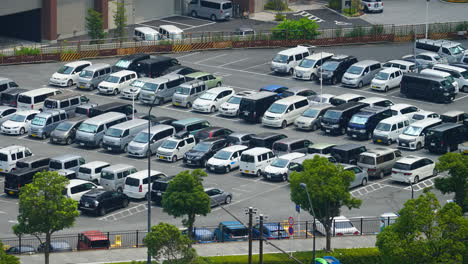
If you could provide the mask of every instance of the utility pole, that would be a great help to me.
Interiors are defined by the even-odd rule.
[[[428,22],[429,18],[428,19],[429,15],[429,4],[430,0],[426,0],[426,19],[425,23],[426,21],[425,25],[426,23],[425,28],[425,37],[427,40],[428,36],[428,26],[429,20]]]
[[[248,263],[251,264],[252,264],[252,242],[253,238],[252,233],[252,228],[253,214],[255,214],[257,213],[257,209],[252,207],[248,207],[250,208],[245,209],[245,213],[249,215],[248,232]]]
[[[259,214],[259,216],[257,219],[259,223],[259,233],[260,231],[259,238],[259,264],[263,264],[263,246],[264,238],[263,236],[264,220],[268,220],[268,216],[261,214]]]

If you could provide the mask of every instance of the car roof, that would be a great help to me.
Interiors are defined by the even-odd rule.
[[[442,124],[435,126],[429,129],[429,130],[438,132],[442,132],[447,130],[450,129],[457,127],[461,127],[465,126],[463,124],[453,123],[442,123]]]
[[[335,96],[333,97],[337,99],[348,100],[358,97],[363,97],[363,96],[356,94],[350,93],[347,93],[343,94]]]
[[[375,147],[377,148],[369,149],[365,152],[361,153],[361,155],[369,155],[369,154],[373,156],[379,156],[390,152],[394,152],[397,150],[395,149],[394,149],[386,147]]]
[[[309,51],[308,47],[299,45],[296,47],[295,47],[283,50],[279,52],[278,53],[278,54],[283,55],[289,55],[287,56],[298,54],[296,53],[300,53],[309,52]]]
[[[0,107],[0,111],[2,111],[10,109],[18,109],[13,107],[7,106],[3,106],[2,104]]]
[[[167,61],[174,60],[175,58],[170,57],[166,56],[158,55],[157,56],[153,56],[149,58],[139,61],[138,60],[138,64],[152,64]]]
[[[465,114],[465,112],[457,110],[450,110],[452,111],[448,111],[442,114],[442,115],[452,117],[457,116],[463,114]]]
[[[128,177],[130,177],[138,179],[143,179],[147,177],[148,177],[148,170],[141,170],[127,176]],[[154,170],[150,170],[150,175],[154,176],[155,175],[161,174],[165,175],[165,174],[159,171]]]
[[[401,103],[396,103],[398,104],[395,104],[391,106],[390,107],[391,110],[399,110],[409,107],[413,107],[413,105]]]
[[[252,100],[256,100],[268,97],[277,96],[277,94],[273,92],[267,91],[259,91],[261,92],[257,92],[250,95],[246,96],[246,98]]]
[[[361,147],[365,145],[362,145],[353,143],[349,143],[347,144],[335,145],[333,148],[333,149],[346,150],[344,151],[349,150],[356,149]]]
[[[315,143],[311,145],[309,145],[309,148],[322,149],[335,146],[337,145],[333,143]]]
[[[318,60],[325,57],[325,58],[327,57],[331,57],[335,54],[331,53],[325,52],[316,52],[318,53],[314,53],[304,58],[305,59],[311,59]]]
[[[213,75],[213,74],[206,72],[193,72],[195,73],[191,73],[187,75],[184,76],[188,77],[197,78],[202,76],[209,75]]]
[[[398,68],[394,67],[390,67],[386,68],[382,68],[382,70],[380,70],[380,72],[385,73],[386,73],[390,74],[398,71],[402,71]]]
[[[41,160],[47,159],[50,160],[50,157],[47,157],[34,155],[33,156],[29,156],[24,158],[20,160],[17,161],[20,162],[31,163],[36,161]],[[0,150],[1,152],[1,148]]]
[[[108,170],[108,171],[112,170],[116,170],[117,171],[122,169],[133,168],[135,167],[133,165],[125,164],[114,164],[112,165],[107,167],[102,170]]]
[[[414,64],[416,63],[407,61],[405,60],[398,59],[394,60],[390,60],[386,62],[393,63],[409,66],[416,65]],[[399,68],[394,68],[397,69]],[[390,69],[392,69],[391,67]]]
[[[384,123],[388,124],[391,123],[395,123],[405,121],[409,121],[409,118],[407,116],[403,115],[395,115],[382,120],[378,123]],[[415,112],[418,113],[420,112]]]
[[[93,64],[85,68],[85,70],[89,70],[92,71],[108,67],[111,67],[111,65],[106,63],[95,63],[97,64]]]
[[[271,150],[267,148],[261,147],[254,147],[256,148],[249,149],[243,152],[242,155],[246,154],[247,155],[255,155],[267,152],[271,152]]]
[[[419,160],[424,159],[424,157],[412,155],[407,155],[409,156],[406,156],[402,158],[397,161],[399,163],[407,164],[411,164]]]
[[[113,76],[120,77],[130,74],[136,74],[136,72],[128,70],[123,70],[116,72],[110,74]]]
[[[207,92],[218,94],[227,90],[231,90],[234,91],[234,89],[230,87],[214,87],[216,88],[212,88],[206,91]]]
[[[330,110],[337,111],[344,111],[349,109],[352,108],[359,106],[363,106],[364,104],[360,102],[348,102],[337,106],[335,106],[332,108],[330,108]]]
[[[332,56],[331,60],[338,61],[339,61],[349,58],[353,58],[354,56],[347,55],[343,54],[334,54],[336,55]]]
[[[171,31],[171,33],[182,33],[183,31],[183,30],[173,25],[160,25],[159,27],[164,29],[168,31]]]
[[[361,60],[363,61],[359,61],[353,64],[353,66],[362,66],[364,67],[375,64],[379,64],[381,63],[375,60]]]
[[[316,156],[322,157],[325,158],[329,158],[332,156],[328,154],[311,153],[313,154],[307,154],[304,156],[297,158],[293,160],[296,163],[303,163],[305,160],[312,159]]]
[[[130,120],[116,124],[110,128],[119,129],[126,129],[135,126],[144,125],[148,123],[148,121],[144,119],[132,119]]]
[[[107,112],[88,119],[83,122],[83,123],[90,124],[101,124],[105,118],[110,119],[108,118],[113,118],[126,117],[126,115],[122,113],[114,112]]]
[[[423,115],[427,116],[428,115],[436,113],[432,111],[420,110],[422,111],[415,112],[415,115]]]
[[[231,145],[233,146],[229,146],[222,149],[221,150],[229,152],[233,152],[241,150],[244,150],[248,148],[247,146],[243,145]]]
[[[69,188],[82,184],[87,183],[91,183],[91,182],[79,179],[73,179],[69,180],[69,182],[67,186]]]
[[[63,161],[75,159],[80,158],[82,158],[82,156],[73,154],[64,154],[62,155],[56,156],[51,158],[51,160],[58,160]]]
[[[293,153],[288,153],[280,156],[276,158],[280,159],[293,160],[297,158],[299,158],[305,156],[305,154],[303,153],[295,152],[291,152]]]
[[[328,104],[313,104],[311,105],[310,105],[308,109],[314,109],[318,110],[327,109],[333,107],[332,105]]]
[[[86,231],[82,232],[83,235],[87,237],[88,240],[93,241],[104,240],[108,241],[109,240],[107,236],[103,233],[101,231],[95,230],[91,230],[93,231]]]
[[[185,118],[187,119],[182,119],[174,121],[172,124],[177,124],[184,125],[196,122],[202,122],[206,121],[205,119],[197,118]]]
[[[14,114],[23,115],[37,114],[41,112],[37,110],[21,110],[23,111],[18,111]]]
[[[303,96],[301,96],[293,95],[279,100],[275,102],[276,104],[287,103],[287,104],[296,102],[298,101],[307,100],[307,98]]]
[[[86,167],[91,168],[103,166],[108,165],[110,164],[108,162],[100,161],[92,161],[87,163],[86,163],[80,166],[81,167]]]
[[[327,99],[335,97],[337,95],[331,94],[318,94],[317,96],[321,97],[322,98],[329,98]]]
[[[263,133],[259,133],[252,136],[252,138],[256,138],[263,139],[272,137],[281,135],[285,135],[281,133],[271,132],[261,132]]]
[[[268,85],[261,88],[261,90],[266,91],[274,91],[281,88],[285,88],[287,89],[289,88],[282,85],[272,84],[273,85]]]
[[[63,66],[75,67],[85,64],[91,64],[91,62],[87,61],[76,61],[68,63],[67,63]]]
[[[308,139],[302,138],[291,138],[287,137],[289,138],[284,138],[274,142],[274,144],[279,143],[288,144],[297,142],[299,141],[303,141]]]
[[[382,101],[388,100],[388,99],[380,97],[369,97],[359,101],[361,103],[366,103],[371,104]]]
[[[249,132],[234,132],[232,133],[228,136],[233,137],[242,137],[246,135],[252,135],[252,136],[256,134]]]
[[[425,127],[430,125],[435,124],[439,122],[442,122],[442,120],[438,118],[426,118],[428,119],[419,120],[411,124],[410,126],[417,127]]]
[[[147,33],[151,34],[158,33],[158,34],[160,33],[156,30],[150,27],[136,27],[133,29],[138,30],[146,34]]]
[[[18,145],[10,145],[12,146],[8,146],[1,148],[0,147],[0,152],[9,152],[13,150],[15,150],[21,148],[26,148],[26,147]]]
[[[97,188],[94,189],[92,189],[84,194],[84,196],[92,197],[96,197],[108,191],[103,189]]]

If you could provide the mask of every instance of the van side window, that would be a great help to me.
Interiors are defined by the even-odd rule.
[[[122,179],[124,177],[124,173],[123,172],[119,172],[118,174],[117,172],[117,179]]]
[[[265,153],[261,155],[262,159],[263,160],[267,160],[268,158],[268,153]]]
[[[302,58],[302,54],[296,54],[295,56],[295,60],[298,61],[302,60],[303,56]]]
[[[64,167],[66,169],[78,166],[78,162],[77,160],[73,160],[71,161],[65,162]]]
[[[131,174],[131,170],[125,170],[123,173],[123,177],[126,177]]]
[[[446,54],[450,55],[450,52],[447,48],[443,47],[442,50],[443,53]]]
[[[398,129],[404,128],[403,127],[403,122],[399,122],[398,125]]]
[[[395,125],[392,125],[391,131],[395,131],[397,128],[398,127],[394,124]]]
[[[60,104],[60,108],[70,107],[68,106],[70,106],[70,102],[67,100],[63,101],[61,101]]]
[[[194,138],[187,138],[186,140],[187,144],[192,144],[194,142]]]
[[[291,105],[287,108],[286,112],[290,112],[290,111],[294,110],[294,105],[293,104]]]
[[[370,70],[373,71],[381,68],[380,65],[381,64],[375,64],[370,66]]]
[[[17,155],[17,159],[22,159],[23,157],[23,152],[21,151],[16,154]]]
[[[289,56],[287,63],[288,61],[288,63],[292,61],[293,61],[293,56]]]
[[[53,118],[53,122],[56,123],[54,122],[59,122],[60,120],[60,115],[56,114],[58,115],[54,115]],[[50,118],[48,121],[49,123]]]
[[[180,147],[178,148],[185,146],[185,141],[181,141],[181,143],[180,141],[177,147]]]
[[[73,98],[70,100],[70,104],[73,105],[78,105],[80,101],[79,98]]]
[[[306,100],[301,100],[303,101],[296,102],[294,105],[296,109],[298,109],[308,105],[308,101]]]
[[[97,130],[96,133],[102,132],[104,130],[104,126],[102,125],[100,125]]]
[[[409,126],[409,122],[410,121],[406,120],[404,122],[405,127],[408,126]]]
[[[309,53],[307,52],[305,52],[302,54],[303,58],[307,58],[305,57],[309,56]]]
[[[122,137],[125,137],[129,135],[129,129],[126,129],[123,134]]]
[[[268,158],[271,159],[275,157],[273,152],[268,152]]]
[[[394,158],[394,154],[393,152],[388,154],[387,154],[383,156],[384,162],[392,161]]]

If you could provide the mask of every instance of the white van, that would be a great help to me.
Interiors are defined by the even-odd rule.
[[[234,145],[222,149],[217,152],[213,157],[208,160],[206,164],[206,168],[211,171],[227,173],[236,168],[239,167],[241,153],[249,147],[242,145]]]
[[[81,197],[87,192],[93,189],[100,188],[95,184],[91,182],[83,180],[77,179],[72,179],[66,187],[63,193],[69,198],[71,198],[76,201],[80,201]]]
[[[124,190],[124,194],[131,198],[138,199],[148,198],[148,170],[143,170],[134,173],[127,176],[125,180]],[[155,170],[151,170],[149,174],[150,174],[150,182],[152,183],[160,178],[167,177],[164,173]]]
[[[416,64],[413,62],[408,61],[404,60],[392,60],[385,62],[382,66],[382,68],[395,68],[399,69],[404,73],[412,72],[416,72],[417,70]]]
[[[164,39],[179,40],[183,38],[183,30],[173,25],[161,25],[159,28],[159,32],[160,36]]]
[[[69,63],[68,63],[63,66],[56,72],[55,72],[49,80],[49,84],[64,87],[70,87],[78,82],[79,75],[83,69],[91,65],[92,65],[92,63],[88,61],[77,61]]]
[[[290,162],[298,158],[304,157],[305,155],[304,153],[294,152],[286,154],[285,154],[278,157],[273,160],[270,165],[266,166],[264,170],[262,172],[264,178],[268,180],[275,180],[286,181],[288,180],[288,176],[289,166]]]
[[[267,110],[262,118],[262,125],[266,126],[275,127],[279,127],[284,128],[288,125],[293,123],[296,118],[300,116],[303,112],[307,110],[309,106],[309,103],[306,97],[300,96],[291,96],[279,100],[273,103]]]
[[[402,82],[403,73],[400,69],[396,68],[385,68],[378,73],[377,73],[375,77],[372,79],[371,84],[371,89],[387,92],[390,89],[396,88],[400,86],[401,80]]]
[[[442,39],[437,40],[427,39],[417,39],[416,42],[416,53],[429,52],[433,52],[437,53],[441,56],[447,58],[448,62],[454,62],[459,61],[462,57],[465,50],[461,43]]]
[[[378,143],[390,145],[395,142],[396,142],[399,136],[403,131],[405,129],[411,124],[407,116],[401,115],[396,115],[398,116],[393,116],[385,119],[379,122],[373,132],[373,142]]]
[[[433,66],[433,70],[442,71],[451,74],[452,77],[457,81],[458,85],[458,87],[456,87],[456,92],[458,92],[458,88],[464,92],[468,92],[468,70],[464,68],[453,66],[451,65],[437,64]]]
[[[279,52],[273,59],[271,63],[271,71],[278,73],[287,73],[294,76],[294,68],[305,58],[311,55],[315,46],[305,45],[298,45],[297,47],[284,50]]]
[[[152,28],[148,27],[137,27],[134,29],[134,33],[133,37],[135,41],[154,41],[162,39],[160,33],[156,30]]]
[[[157,157],[159,160],[163,160],[172,162],[176,162],[178,159],[182,159],[184,157],[185,153],[192,149],[196,144],[195,137],[187,132],[183,131],[178,133],[171,137],[165,140],[164,141],[157,150]]]
[[[32,153],[29,148],[24,147],[24,146],[13,145],[11,146],[5,147],[0,149],[0,172],[10,172],[11,170],[16,168],[16,162],[26,157],[32,156]]]
[[[427,76],[433,77],[437,77],[442,78],[448,81],[453,85],[455,89],[455,93],[458,93],[459,91],[459,87],[458,83],[451,74],[446,72],[434,69],[425,69],[420,71],[420,74]]]
[[[100,179],[100,183],[102,187],[106,190],[111,190],[115,191],[122,192],[125,184],[125,180],[128,175],[136,173],[137,169],[133,165],[123,164],[117,164],[104,168],[101,172]]]
[[[100,177],[102,169],[103,169],[110,166],[110,164],[106,162],[100,161],[94,161],[92,162],[86,163],[80,166],[78,170],[77,177],[78,178],[84,180],[92,181],[96,183],[100,183]]]
[[[198,97],[193,103],[193,108],[192,106],[193,111],[208,113],[212,113],[218,110],[222,104],[229,100],[231,97],[235,95],[235,89],[228,87],[216,87],[211,89],[210,89],[205,92]]]
[[[306,57],[294,68],[294,73],[293,77],[297,79],[308,80],[314,80],[319,78],[320,74],[317,70],[323,63],[335,55],[333,53],[323,52],[319,52]]]
[[[413,123],[403,131],[403,132],[398,138],[398,147],[413,150],[418,150],[424,147],[425,143],[425,136],[429,128],[436,126],[442,123],[442,120],[438,118],[431,118],[418,121]]]
[[[17,102],[17,107],[18,109],[27,110],[37,110],[42,111],[44,103],[47,97],[53,96],[59,94],[63,93],[57,89],[53,88],[38,88],[40,89],[36,89],[25,92],[18,95]]]
[[[120,93],[120,91],[134,80],[137,79],[137,73],[133,71],[123,70],[110,74],[103,82],[99,83],[98,87],[99,93],[106,94],[112,94],[116,95]]]
[[[276,156],[274,155],[273,151],[267,148],[257,147],[243,152],[241,156],[239,167],[242,174],[247,174],[252,175],[261,176],[262,170],[267,166],[274,160]]]

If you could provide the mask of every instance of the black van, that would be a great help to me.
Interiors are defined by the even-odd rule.
[[[330,151],[330,155],[334,157],[338,163],[353,164],[355,165],[357,163],[360,154],[367,151],[366,147],[362,145],[356,144],[342,144],[344,145],[340,145],[332,147]]]
[[[278,133],[270,132],[263,132],[265,133],[260,133],[252,136],[249,142],[249,147],[251,148],[258,147],[262,147],[272,149],[273,143],[277,141],[282,139],[287,138],[287,135]]]
[[[445,153],[453,151],[458,149],[458,144],[465,142],[468,138],[468,132],[466,128],[463,124],[449,123],[444,123],[428,129],[427,133],[425,137],[425,148],[431,152],[438,153]]]
[[[169,182],[175,178],[175,176],[171,176],[167,177],[164,177],[157,180],[152,184],[151,196],[151,200],[157,204],[161,204],[162,200],[162,198],[169,184]]]
[[[264,91],[262,91],[257,93],[246,96],[242,98],[239,107],[239,117],[248,122],[260,123],[262,117],[268,108],[279,98],[277,93]]]
[[[5,175],[4,191],[6,194],[11,196],[18,195],[20,188],[32,182],[35,174],[44,170],[48,170],[50,158],[47,157],[31,156],[21,160],[17,162],[16,166],[16,170],[12,171],[8,173],[3,173],[4,177]]]
[[[115,72],[122,70],[135,70],[135,68],[138,62],[150,58],[150,55],[142,53],[136,53],[138,54],[134,54],[128,55],[123,57],[115,63],[112,67],[112,71]]]
[[[142,60],[136,63],[134,70],[138,75],[138,77],[145,77],[154,78],[162,76],[164,71],[173,66],[180,65],[177,59],[165,56],[157,56],[148,59]]]
[[[321,130],[326,133],[333,134],[345,134],[348,123],[354,114],[358,113],[362,108],[366,107],[366,103],[354,102],[349,102],[328,109],[323,116],[321,120]]]
[[[27,89],[19,88],[14,88],[5,91],[1,93],[0,100],[0,104],[3,105],[7,106],[16,107],[17,105],[17,99],[19,94],[22,93],[29,91]]]
[[[400,93],[401,93],[408,97],[416,97],[424,99],[431,101],[445,103],[449,103],[453,101],[455,97],[455,87],[447,80],[443,78],[426,76],[416,73],[407,73],[402,77]]]
[[[375,106],[373,107],[368,107],[362,108],[360,112],[354,114],[348,124],[347,130],[346,132],[349,137],[359,139],[371,139],[375,128],[380,121],[384,119],[388,118],[392,116],[392,111],[387,107],[379,107]]]
[[[103,104],[89,109],[89,112],[88,117],[92,118],[93,117],[106,113],[111,112],[116,112],[125,114],[128,117],[132,116],[132,108],[133,110],[132,104],[128,103],[116,102],[113,102],[109,103]],[[135,111],[136,113],[136,108]]]

